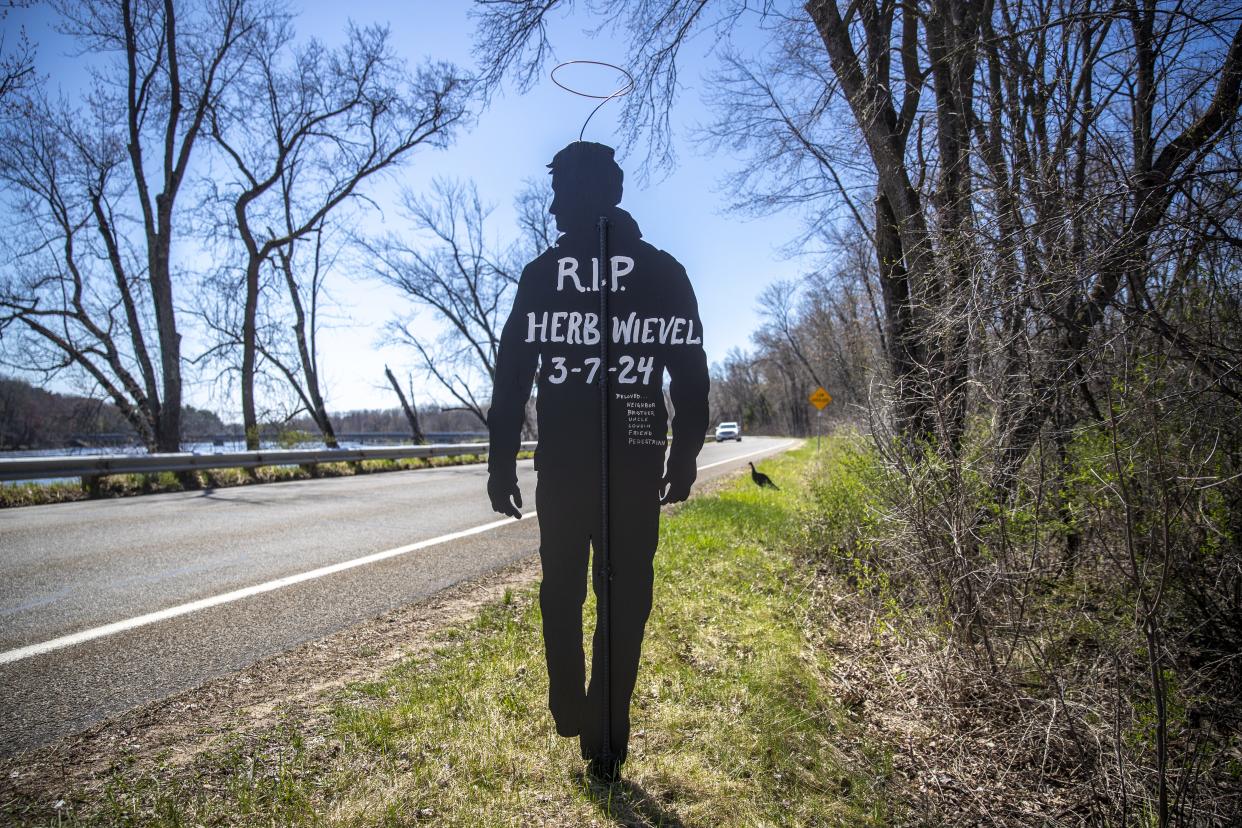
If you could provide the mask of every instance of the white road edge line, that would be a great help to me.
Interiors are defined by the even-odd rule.
[[[304,572],[149,613],[42,642],[6,651],[0,654],[0,665],[12,663],[20,660],[154,623],[322,577],[339,572],[489,531],[514,523],[513,519],[505,518],[463,530]],[[765,453],[785,449],[798,441],[790,441],[776,447],[770,447],[698,467],[699,471]],[[524,514],[522,521],[537,517],[536,510]]]
[[[226,603],[322,577],[346,570],[495,529],[516,522],[511,518],[505,518],[467,529],[281,578],[142,615],[35,644],[0,653],[0,666],[33,656]],[[532,510],[521,519],[526,521],[538,513]]]
[[[699,472],[710,468],[761,454],[783,450],[796,444],[798,440],[792,440],[778,446],[758,450],[745,454],[697,467]]]

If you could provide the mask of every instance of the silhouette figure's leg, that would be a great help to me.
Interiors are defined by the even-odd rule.
[[[549,679],[549,707],[561,736],[579,735],[584,714],[585,669],[582,642],[582,609],[586,595],[586,572],[592,523],[590,507],[589,488],[573,481],[553,477],[541,472],[536,490],[536,505],[541,532],[540,553],[543,575],[540,593],[546,659]]]
[[[614,500],[611,553],[612,577],[611,725],[613,756],[623,761],[627,755],[630,726],[629,709],[638,670],[645,624],[652,608],[653,560],[658,541],[659,505],[655,495],[636,504],[631,493],[627,507]],[[593,643],[592,677],[588,692],[581,744],[584,759],[602,754],[602,699],[601,686],[603,647],[602,625],[598,618]],[[602,573],[592,566],[592,582],[597,598],[603,588]],[[635,484],[656,492],[656,477],[649,482]]]

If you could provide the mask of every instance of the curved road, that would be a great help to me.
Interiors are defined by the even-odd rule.
[[[142,704],[188,689],[267,657],[426,598],[451,585],[502,568],[538,551],[537,521],[501,519],[490,510],[485,493],[486,467],[476,465],[3,510],[0,518],[0,757],[41,745]],[[740,443],[707,444],[699,457],[699,483],[796,444],[790,440],[754,437]],[[519,479],[527,508],[533,508],[535,473],[527,460],[519,465]]]

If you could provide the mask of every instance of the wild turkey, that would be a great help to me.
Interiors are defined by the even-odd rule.
[[[779,487],[765,474],[757,470],[752,463],[748,463],[751,469],[751,478],[755,484],[762,488],[766,487],[779,490]]]

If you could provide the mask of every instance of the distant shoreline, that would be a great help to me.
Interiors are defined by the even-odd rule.
[[[176,492],[200,490],[329,477],[338,477],[484,463],[487,445],[480,443],[480,452],[474,454],[393,460],[366,460],[354,462],[321,463],[314,466],[264,466],[253,469],[231,468],[190,472],[180,476],[169,472],[154,474],[125,474],[100,476],[96,495],[89,492],[78,478],[63,478],[34,481],[12,481],[0,484],[0,509]],[[518,454],[518,459],[529,459],[534,452],[523,451]],[[186,486],[187,474],[193,483]]]

